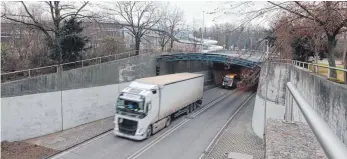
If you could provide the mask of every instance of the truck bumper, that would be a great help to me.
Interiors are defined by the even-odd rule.
[[[114,129],[113,132],[115,136],[118,136],[127,138],[135,140],[144,140],[146,138],[146,134],[140,135],[133,135],[135,136],[125,134],[120,132],[119,131]]]

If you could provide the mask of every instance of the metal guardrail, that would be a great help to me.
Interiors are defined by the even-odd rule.
[[[299,108],[310,127],[318,140],[328,158],[335,159],[345,159],[347,156],[347,148],[335,134],[330,128],[328,124],[314,111],[310,105],[295,87],[292,83],[288,82],[286,89],[286,98],[285,105],[286,103],[285,118],[286,122],[293,123],[293,105],[295,100]]]

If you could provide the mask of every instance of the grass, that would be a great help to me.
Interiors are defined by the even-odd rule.
[[[343,71],[341,71],[337,70],[337,79],[331,78],[329,78],[329,80],[339,83],[344,83],[343,80]],[[328,68],[318,67],[318,74],[323,75],[323,76],[328,77]],[[319,63],[319,65],[326,66],[328,66],[328,64]],[[337,65],[338,68],[343,68],[343,66],[341,65]],[[313,70],[314,66],[313,66],[310,69],[312,72],[314,69]]]

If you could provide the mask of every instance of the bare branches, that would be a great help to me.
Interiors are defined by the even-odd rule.
[[[134,37],[135,39],[135,50],[139,50],[140,49],[140,45],[141,39],[144,35],[148,34],[151,29],[158,23],[160,19],[160,15],[158,13],[158,6],[155,2],[149,1],[151,2],[137,2],[133,1],[123,2],[115,1],[112,6],[106,6],[105,9],[111,12],[110,16],[118,16],[124,20],[125,20],[127,24],[123,24],[125,25],[127,30],[129,30]]]

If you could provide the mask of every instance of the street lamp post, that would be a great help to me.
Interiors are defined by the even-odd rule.
[[[252,51],[252,37],[250,37],[250,41],[251,43],[250,47],[250,51]]]
[[[203,18],[202,31],[201,45],[201,53],[203,50],[203,41],[204,35],[203,37],[204,33],[204,15],[205,11],[203,11]]]

